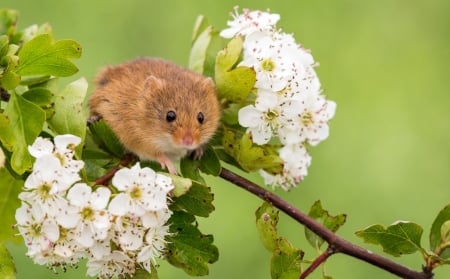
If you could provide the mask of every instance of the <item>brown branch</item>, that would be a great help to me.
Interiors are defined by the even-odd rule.
[[[326,241],[329,245],[333,247],[337,253],[342,253],[366,262],[385,270],[402,278],[415,279],[432,279],[434,275],[430,272],[421,272],[415,271],[379,255],[375,254],[340,237],[298,209],[288,203],[273,193],[265,189],[237,174],[222,167],[220,177],[244,189],[257,196],[261,199],[268,202],[288,215],[298,222],[302,224]]]
[[[108,171],[106,174],[98,178],[94,181],[94,185],[99,185],[108,186],[109,182],[117,171],[121,169],[122,167],[126,166],[136,160],[136,157],[132,154],[125,154],[123,158],[121,160],[117,165],[117,166]]]
[[[317,257],[305,271],[301,273],[299,279],[304,279],[310,274],[318,267],[323,263],[332,255],[335,253],[336,253],[335,249],[330,246],[327,249],[327,250]]]

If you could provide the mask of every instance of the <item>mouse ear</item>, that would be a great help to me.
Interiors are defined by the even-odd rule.
[[[165,83],[165,81],[161,79],[151,75],[146,78],[144,82],[143,91],[146,92],[150,91],[151,92],[156,90],[159,91],[164,87]]]
[[[206,78],[202,79],[200,83],[203,88],[209,88],[213,87],[214,89],[215,85],[215,84],[212,78],[210,77],[204,77]]]

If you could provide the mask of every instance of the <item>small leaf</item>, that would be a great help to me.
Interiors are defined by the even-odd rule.
[[[191,187],[192,186],[192,182],[190,179],[182,177],[168,173],[164,173],[162,174],[171,178],[175,187],[172,191],[172,193],[175,197],[179,197],[187,193]]]
[[[87,92],[88,84],[85,78],[81,78],[66,86],[63,90],[55,94],[53,101],[54,102],[55,112],[53,116],[49,121],[50,126],[57,134],[70,134],[78,136],[82,139],[82,143],[76,147],[76,153],[80,159],[86,134],[86,125],[87,113],[83,105]]]
[[[210,145],[209,146],[205,147],[205,149],[200,161],[199,167],[202,172],[206,174],[217,176],[220,174],[221,170],[221,166],[220,161],[217,155]]]
[[[342,214],[334,216],[330,215],[328,211],[323,209],[323,208],[319,199],[312,206],[308,215],[332,231],[335,232],[345,223],[346,219],[346,215]],[[308,241],[314,248],[319,248],[323,244],[324,240],[318,236],[313,232],[306,228],[305,229],[305,234]]]
[[[47,106],[51,104],[53,95],[52,95],[51,91],[45,88],[41,87],[37,87],[31,89],[27,91],[22,94],[22,97],[31,102],[41,107]]]
[[[0,278],[5,279],[15,279],[16,277],[15,273],[16,273],[14,264],[13,259],[9,252],[6,248],[2,242],[0,245]]]
[[[203,276],[209,274],[209,269],[208,265],[217,261],[219,253],[217,247],[213,245],[213,235],[205,235],[200,232],[197,227],[191,223],[187,223],[183,218],[179,218],[179,214],[186,217],[186,213],[174,212],[174,213],[169,221],[170,227],[170,231],[173,235],[168,238],[168,243],[166,257],[169,263],[184,270],[188,274],[192,276]]]
[[[256,80],[256,74],[254,70],[244,66],[234,67],[240,57],[243,41],[241,37],[235,37],[228,43],[227,47],[217,54],[215,68],[215,79],[219,94],[220,97],[235,102],[239,102],[245,99],[253,88]]]
[[[16,209],[20,206],[20,202],[18,196],[21,191],[24,182],[21,180],[14,177],[10,174],[6,168],[0,168],[0,216],[3,216],[0,219],[0,227],[2,228],[0,231],[0,243],[3,243],[7,240],[12,240],[16,232],[13,228],[13,226],[16,222],[15,217],[15,213]]]
[[[70,40],[62,40],[54,42],[50,34],[43,34],[35,37],[26,43],[19,52],[19,64],[15,71],[18,75],[46,75],[61,76],[63,77],[73,75],[79,70],[69,59],[74,58],[79,58],[81,55],[81,46],[76,41]]]
[[[45,119],[45,112],[38,106],[26,100],[22,96],[12,93],[4,112],[7,119],[0,117],[0,138],[7,148],[10,147],[9,151],[12,151],[11,166],[16,173],[22,174],[27,170],[31,168],[32,163],[32,159],[28,151],[28,145],[31,145],[42,130]]]
[[[172,210],[183,210],[193,215],[204,217],[208,217],[215,209],[212,203],[214,196],[211,192],[211,189],[205,185],[192,181],[192,185],[187,193],[178,197],[173,197]]]
[[[100,147],[104,148],[118,158],[121,158],[126,152],[122,144],[118,138],[108,125],[104,122],[105,121],[101,119],[94,122],[89,125],[89,128],[95,140]]]
[[[147,270],[140,267],[137,268],[135,274],[132,276],[127,276],[127,278],[138,279],[156,279],[160,278],[158,276],[157,269],[152,265],[151,271],[150,274]]]
[[[271,252],[273,252],[277,249],[278,243],[278,237],[277,226],[279,218],[279,211],[272,206],[268,203],[263,203],[263,205],[258,208],[255,213],[256,217],[256,225],[259,235],[261,241],[265,248]]]
[[[209,24],[205,16],[201,15],[199,15],[196,20],[194,24],[194,26],[192,36],[192,42],[194,43],[202,32],[209,27]]]
[[[240,139],[237,139],[235,134],[230,130],[224,132],[223,141],[223,145],[227,153],[234,157],[243,169],[247,171],[256,171],[260,169],[263,169],[271,173],[281,173],[283,166],[283,162],[274,149],[270,145],[260,146],[253,144],[249,133],[245,133]]]
[[[292,246],[292,244],[283,238],[279,240],[278,246],[281,247],[276,251],[274,253],[271,259],[271,279],[298,279],[300,275],[301,271],[301,263],[303,255],[302,251]]]
[[[402,222],[397,222],[389,226],[385,229],[381,224],[373,225],[363,230],[356,232],[356,235],[368,243],[377,244],[382,246],[384,251],[389,254],[395,256],[399,256],[403,254],[411,254],[421,249],[422,250],[420,242],[423,231],[422,227],[415,223],[400,221]]]
[[[430,243],[430,247],[432,251],[436,251],[443,241],[442,227],[446,222],[450,220],[450,204],[449,204],[440,211],[433,222],[431,228],[429,237]]]
[[[298,278],[301,271],[301,263],[303,255],[302,251],[295,247],[286,239],[278,235],[277,227],[279,219],[279,211],[269,203],[265,202],[259,207],[255,213],[256,217],[256,225],[261,241],[267,250],[268,250],[272,253],[271,264],[271,278],[296,279]]]
[[[194,71],[202,74],[204,70],[204,66],[206,58],[207,49],[211,40],[211,35],[212,29],[211,25],[198,35],[192,46],[189,58],[189,68]]]

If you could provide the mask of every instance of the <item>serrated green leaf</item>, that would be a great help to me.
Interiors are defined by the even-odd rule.
[[[205,185],[198,183],[193,181],[192,185],[187,193],[178,197],[174,197],[173,200],[172,207],[176,210],[183,210],[193,215],[204,217],[208,217],[215,209],[212,203],[214,196],[210,188]]]
[[[221,166],[220,161],[217,155],[211,146],[206,146],[203,154],[199,162],[199,167],[202,172],[206,174],[217,176],[220,174],[221,170]]]
[[[76,151],[77,158],[81,158],[83,146],[86,134],[86,125],[87,113],[83,105],[87,92],[88,84],[85,78],[81,78],[66,86],[64,89],[56,93],[53,98],[55,112],[51,119],[48,122],[50,127],[58,134],[71,134],[80,137],[82,141],[81,144],[77,146]]]
[[[0,231],[0,243],[4,242],[7,240],[12,240],[16,232],[13,228],[13,226],[16,222],[15,217],[14,218],[16,209],[20,206],[20,202],[18,196],[22,189],[23,184],[23,180],[17,179],[10,174],[6,168],[0,168],[0,216],[3,216],[0,219],[0,225],[2,229]]]
[[[81,46],[76,41],[70,40],[62,40],[54,42],[50,34],[43,34],[35,37],[26,43],[18,53],[19,59],[19,64],[16,69],[15,72],[20,75],[46,75],[61,76],[63,77],[73,75],[79,70],[69,59],[81,57]]]
[[[363,230],[356,232],[356,235],[364,240],[365,242],[382,246],[384,251],[389,254],[395,256],[400,256],[403,254],[410,254],[414,253],[422,248],[420,242],[423,231],[422,227],[417,224],[410,222],[402,222],[397,222],[385,228],[381,224],[373,225]]]
[[[450,204],[446,206],[438,213],[438,214],[433,222],[430,232],[430,246],[431,250],[435,250],[440,244],[442,241],[442,234],[441,229],[444,223],[450,220]]]
[[[9,37],[6,35],[1,35],[0,38],[0,59],[7,54],[9,46]]]
[[[286,240],[282,238],[279,241],[278,245],[280,248],[275,251],[272,256],[271,261],[271,279],[298,279],[300,275],[301,271],[301,263],[303,254],[302,251],[294,247]]]
[[[308,215],[332,231],[335,232],[344,224],[346,220],[346,214],[341,214],[334,216],[330,215],[328,211],[323,209],[320,200],[317,200],[312,206]],[[323,244],[324,240],[311,231],[305,227],[305,235],[309,243],[315,248],[319,248]]]
[[[10,151],[12,151],[11,166],[14,171],[19,174],[23,174],[27,170],[31,168],[32,163],[32,159],[28,151],[28,145],[31,145],[42,130],[45,119],[45,112],[38,106],[26,100],[22,96],[12,93],[4,112],[7,119],[0,117],[0,137],[5,146],[11,148]],[[7,122],[7,126],[5,127],[5,122]]]
[[[259,235],[261,241],[265,248],[271,252],[273,252],[277,249],[278,245],[278,238],[279,238],[277,230],[277,226],[279,218],[279,211],[274,208],[274,207],[267,203],[263,203],[263,205],[258,208],[255,213],[256,217],[256,225]]]
[[[14,264],[13,259],[9,252],[6,248],[2,242],[0,245],[0,278],[5,279],[15,279],[16,277],[15,273],[16,273]]]
[[[209,274],[209,269],[208,264],[211,264],[217,261],[219,253],[217,247],[213,245],[213,235],[203,235],[193,223],[188,223],[183,219],[178,218],[179,212],[174,212],[174,213],[169,221],[170,225],[170,232],[173,234],[168,239],[167,251],[166,256],[168,262],[175,266],[183,269],[188,274],[192,276],[203,276]],[[181,213],[184,217],[187,213]]]
[[[104,121],[105,120],[100,119],[100,120],[94,122],[89,125],[89,129],[97,142],[99,146],[105,149],[116,157],[121,158],[126,152],[122,144],[118,138],[112,130]]]
[[[180,168],[181,174],[185,177],[197,182],[201,184],[206,184],[204,179],[203,178],[200,173],[200,163],[198,160],[194,160],[186,156],[180,160]]]
[[[212,26],[208,26],[203,32],[201,32],[193,43],[190,54],[189,59],[189,68],[194,71],[199,73],[203,73],[207,50],[211,39]]]

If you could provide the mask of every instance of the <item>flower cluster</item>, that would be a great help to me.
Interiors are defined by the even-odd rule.
[[[81,140],[74,135],[62,135],[54,137],[54,145],[50,140],[39,137],[29,148],[30,154],[36,158],[32,172],[25,181],[24,190],[19,196],[23,204],[16,210],[16,218],[18,229],[23,238],[28,249],[27,255],[36,263],[52,267],[74,265],[82,258],[87,258],[87,274],[101,278],[124,277],[135,274],[137,263],[150,272],[156,258],[161,256],[166,243],[165,238],[168,233],[167,221],[171,215],[167,202],[167,195],[174,187],[170,178],[156,173],[151,168],[142,168],[137,164],[131,168],[123,168],[114,175],[112,182],[115,190],[103,186],[92,187],[82,182],[79,173],[84,166],[82,161],[74,159],[74,150]]]
[[[279,19],[279,15],[260,11],[251,11],[244,9],[241,15],[236,8],[232,20],[227,22],[229,27],[219,34],[227,39],[236,36],[243,36],[243,58],[238,66],[246,66],[254,69],[256,73],[255,91],[256,95],[255,102],[240,109],[238,117],[240,125],[246,128],[251,134],[254,143],[261,145],[266,144],[274,140],[283,144],[278,154],[284,163],[282,173],[273,174],[260,169],[260,174],[264,177],[266,185],[279,186],[286,190],[298,184],[307,173],[307,169],[311,162],[311,158],[306,149],[307,144],[313,146],[327,138],[329,133],[328,122],[334,115],[336,104],[326,99],[321,93],[320,82],[314,69],[316,64],[310,52],[297,44],[293,36],[277,29],[276,24]]]

